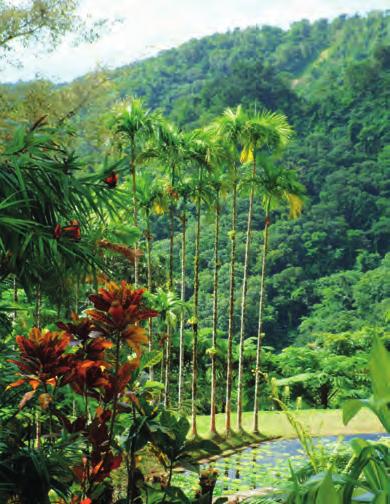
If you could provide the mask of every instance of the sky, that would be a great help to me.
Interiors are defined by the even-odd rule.
[[[389,0],[82,0],[80,6],[80,14],[93,20],[103,17],[113,21],[120,18],[120,22],[113,22],[100,39],[92,44],[83,43],[75,48],[69,37],[51,53],[44,52],[36,47],[20,48],[17,53],[22,66],[18,68],[8,64],[1,67],[0,80],[4,82],[12,82],[42,77],[58,82],[69,81],[94,69],[98,66],[113,68],[153,55],[162,50],[177,46],[192,38],[197,38],[217,32],[223,32],[237,27],[244,28],[248,26],[268,24],[286,28],[293,22],[305,18],[312,21],[321,18],[333,18],[341,14],[365,13],[376,9],[384,10],[390,8]]]

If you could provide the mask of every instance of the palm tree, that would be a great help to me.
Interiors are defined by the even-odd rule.
[[[212,192],[212,197],[214,212],[215,229],[214,236],[214,267],[213,290],[213,313],[212,334],[211,349],[210,353],[211,359],[211,382],[210,431],[216,434],[216,390],[217,368],[217,362],[216,358],[217,348],[218,309],[218,282],[220,265],[219,254],[220,226],[221,204],[221,194],[226,188],[227,177],[220,169],[214,171],[209,178],[209,182]]]
[[[179,197],[176,186],[183,158],[183,136],[181,131],[172,124],[160,117],[156,136],[157,143],[155,152],[148,155],[155,155],[168,173],[169,178],[169,182],[166,186],[167,197],[169,201],[169,262],[168,285],[169,291],[174,292],[174,247],[175,217],[177,201]],[[165,392],[164,396],[166,406],[169,402],[169,380],[171,363],[172,343],[172,326],[168,325],[165,346],[165,357],[164,361],[165,369]]]
[[[146,228],[144,233],[146,240],[146,253],[147,275],[147,287],[149,292],[152,292],[152,262],[151,257],[152,249],[151,216],[153,213],[160,215],[164,213],[164,209],[166,205],[165,194],[160,184],[156,183],[154,178],[149,174],[144,173],[142,177],[138,179],[137,190],[137,204],[140,210],[142,211]],[[152,318],[148,319],[148,327],[149,351],[153,350],[153,343]],[[153,379],[153,366],[150,369],[150,379]]]
[[[156,156],[167,172],[169,179],[169,183],[167,187],[167,194],[169,201],[169,239],[170,243],[169,264],[168,287],[171,292],[174,288],[173,255],[175,225],[175,211],[178,198],[178,194],[176,188],[177,181],[180,174],[180,169],[182,165],[184,153],[183,134],[176,126],[161,118],[156,133],[157,146],[156,149]]]
[[[108,214],[112,214],[118,195],[107,190],[102,183],[102,173],[85,174],[81,173],[84,166],[80,159],[64,143],[63,132],[47,129],[42,121],[29,128],[18,128],[4,147],[0,168],[0,279],[4,279],[9,275],[15,275],[17,282],[32,299],[37,292],[37,304],[36,315],[39,323],[40,297],[48,294],[53,299],[50,282],[46,278],[55,279],[56,285],[69,283],[70,272],[76,268],[86,271],[96,267],[103,267],[102,262],[95,252],[95,240],[89,240],[88,232],[94,219],[104,222]]]
[[[255,391],[253,421],[253,432],[258,433],[258,410],[260,367],[263,332],[263,321],[265,302],[265,291],[266,263],[268,248],[270,220],[270,213],[273,207],[285,204],[288,206],[291,218],[296,218],[301,214],[303,203],[304,187],[297,179],[297,175],[294,170],[285,168],[276,163],[272,158],[267,158],[262,161],[262,171],[259,182],[261,186],[263,197],[262,201],[265,212],[262,264],[260,283],[260,290],[259,311],[256,354],[255,377]]]
[[[232,212],[231,216],[232,226],[231,230],[229,234],[231,241],[230,276],[229,283],[229,312],[228,329],[227,362],[225,424],[226,435],[229,436],[231,429],[231,407],[233,355],[232,350],[233,340],[235,327],[234,320],[235,288],[236,248],[237,201],[237,192],[238,178],[237,174],[239,162],[239,153],[241,149],[241,133],[246,117],[240,105],[234,110],[229,108],[224,111],[223,115],[216,120],[212,127],[218,137],[226,143],[226,152],[230,154],[230,161],[229,165],[231,173],[232,199]]]
[[[182,303],[180,299],[177,299],[175,293],[171,291],[166,291],[162,288],[158,288],[155,299],[155,303],[156,307],[160,313],[161,318],[164,322],[166,331],[166,335],[168,332],[168,328],[171,327],[171,329],[175,328],[177,324],[178,318],[185,312],[186,308],[185,303]],[[168,398],[166,394],[167,389],[165,384],[164,391],[164,403],[167,407],[168,403]],[[165,363],[165,373],[166,373],[167,367]],[[167,357],[165,352],[165,359]],[[166,379],[166,374],[165,375],[165,381]]]
[[[136,165],[140,162],[144,153],[145,142],[150,138],[154,131],[157,117],[154,113],[149,110],[144,108],[142,100],[133,97],[129,102],[122,103],[117,107],[112,116],[110,125],[122,144],[124,143],[124,147],[129,149],[129,159],[132,188],[133,208],[133,225],[138,228],[137,182]],[[134,262],[134,284],[136,287],[139,283],[139,276],[138,257],[136,256]]]
[[[284,115],[267,112],[255,113],[247,119],[242,129],[242,140],[244,145],[241,158],[242,163],[252,163],[252,170],[250,182],[249,209],[248,208],[246,239],[241,302],[240,327],[238,379],[237,388],[237,430],[242,430],[242,387],[243,359],[246,313],[247,288],[252,227],[253,207],[257,169],[256,157],[260,151],[271,152],[280,150],[286,145],[292,133],[292,130]]]
[[[193,436],[197,436],[197,427],[196,420],[197,408],[196,404],[197,396],[198,373],[197,362],[199,318],[198,320],[199,306],[199,268],[201,225],[201,202],[207,199],[208,189],[205,174],[212,169],[214,159],[218,157],[218,147],[210,131],[200,130],[196,130],[186,135],[186,140],[185,138],[187,154],[191,160],[191,165],[195,167],[194,181],[195,191],[195,204],[196,208],[195,215],[196,224],[195,233],[194,279],[193,314],[191,322],[193,330],[192,359],[192,373],[191,422],[192,426],[191,431]]]
[[[179,202],[180,210],[181,210],[180,219],[182,225],[181,252],[181,294],[180,298],[182,303],[184,304],[186,300],[186,242],[187,220],[187,209],[188,201],[193,191],[191,184],[191,179],[187,177],[182,177],[179,182],[177,189],[180,198]],[[185,316],[183,311],[180,317],[179,348],[179,365],[178,388],[178,409],[181,410],[183,399],[183,384],[184,362],[184,338]]]

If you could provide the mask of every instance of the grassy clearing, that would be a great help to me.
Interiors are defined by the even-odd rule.
[[[227,440],[224,433],[224,414],[218,414],[216,419],[218,435],[214,437],[210,436],[209,427],[209,416],[198,416],[198,428],[199,436],[203,438],[213,438],[220,446],[224,450],[233,449],[263,440],[271,438],[280,437],[287,438],[296,437],[295,432],[287,420],[286,416],[283,412],[273,411],[260,412],[260,427],[261,433],[258,437],[251,433],[252,423],[252,412],[247,412],[243,414],[243,432],[233,432]],[[346,426],[343,425],[341,410],[303,410],[294,412],[298,420],[302,422],[313,436],[352,434],[384,432],[383,427],[375,416],[368,410],[361,410],[357,416]],[[236,421],[235,414],[232,414],[232,424],[234,427]]]

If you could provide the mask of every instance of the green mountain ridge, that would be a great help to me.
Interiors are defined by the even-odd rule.
[[[151,107],[160,107],[173,119],[185,127],[205,124],[226,107],[244,103],[247,107],[261,106],[285,112],[298,132],[285,161],[297,166],[308,189],[309,201],[301,219],[296,222],[278,220],[272,228],[268,292],[269,300],[265,332],[268,343],[280,347],[297,338],[310,339],[313,327],[330,332],[360,328],[366,321],[361,315],[355,319],[357,305],[352,296],[344,294],[349,300],[346,304],[337,299],[337,292],[341,289],[350,270],[380,267],[380,259],[389,249],[389,106],[389,16],[385,13],[373,13],[365,17],[341,17],[330,23],[319,21],[311,25],[304,21],[296,24],[287,32],[272,28],[253,28],[191,42],[132,68],[122,69],[116,76],[119,87],[126,82],[131,84],[131,91],[143,96]],[[260,202],[256,201],[253,242],[250,270],[248,311],[248,336],[256,334],[257,313],[263,218]],[[211,326],[212,260],[213,229],[210,222],[205,228],[201,258],[201,300],[203,325]],[[227,210],[222,222],[222,250],[220,315],[219,326],[226,331],[228,301],[229,219]],[[331,303],[343,322],[311,323],[306,321],[318,303]],[[244,195],[239,204],[239,234],[238,259],[243,260],[247,202]],[[334,298],[326,297],[321,286],[327,277],[335,293]],[[236,315],[238,320],[242,270],[238,270]],[[156,242],[155,248],[163,255],[167,252],[167,241]],[[378,297],[378,304],[390,297],[387,286]],[[304,81],[292,88],[291,83],[295,77]],[[302,45],[297,45],[297,38],[306,32]],[[163,238],[158,226],[155,239]],[[179,241],[175,263],[179,266]],[[181,66],[183,60],[188,66],[186,73]],[[220,62],[218,67],[211,66],[210,61]],[[283,37],[283,43],[274,41]]]
[[[353,16],[341,16],[331,22],[321,19],[311,24],[306,20],[293,23],[287,31],[272,26],[255,27],[214,35],[191,41],[177,48],[165,51],[155,57],[113,71],[112,76],[118,86],[119,93],[123,96],[127,93],[143,96],[152,108],[159,108],[181,124],[202,123],[227,105],[232,105],[233,96],[227,96],[228,103],[219,103],[209,98],[210,91],[215,91],[212,84],[215,78],[228,77],[235,71],[252,70],[254,62],[271,80],[306,95],[307,90],[314,87],[318,91],[327,91],[331,79],[331,90],[343,83],[345,65],[363,60],[372,55],[376,46],[390,44],[390,31],[389,12],[370,12],[367,17]],[[262,104],[270,108],[274,105],[271,86],[243,90],[241,98],[245,101],[256,99]],[[199,104],[205,101],[209,106],[207,112],[194,120],[192,115],[180,117],[179,113]],[[251,77],[259,82],[261,75],[251,73]],[[252,96],[253,91],[260,91],[260,96]],[[271,93],[262,97],[261,91]]]
[[[390,287],[377,282],[378,273],[369,275],[373,282],[367,286],[362,279],[367,272],[379,270],[388,274],[389,263],[384,258],[390,244],[390,108],[390,17],[388,12],[370,12],[367,16],[341,16],[331,22],[325,20],[296,22],[287,30],[268,26],[247,28],[194,40],[145,60],[105,73],[106,82],[71,120],[80,133],[75,142],[86,152],[99,160],[105,133],[102,119],[117,100],[133,95],[141,96],[149,107],[161,109],[167,117],[186,129],[205,125],[228,106],[234,107],[240,103],[247,108],[265,108],[285,112],[296,132],[295,139],[285,157],[284,163],[297,167],[309,194],[302,218],[291,222],[283,212],[274,212],[271,230],[265,330],[267,344],[280,348],[295,340],[308,341],[319,331],[332,332],[354,330],[375,322],[385,326],[387,301],[390,297]],[[255,336],[257,327],[258,295],[263,222],[264,217],[258,197],[255,204],[248,298],[247,337]],[[211,218],[205,217],[201,251],[201,327],[210,327],[212,309],[213,227]],[[228,235],[230,229],[229,204],[227,199],[221,223],[220,330],[227,331],[230,245]],[[238,263],[236,300],[237,330],[238,326],[247,203],[247,195],[241,194],[238,207]],[[167,216],[158,217],[153,227],[154,249],[162,264],[168,253]],[[360,310],[357,293],[361,284],[372,291],[372,315]],[[33,110],[29,83],[12,88],[25,96],[25,109],[32,115],[44,112],[45,102]],[[190,221],[188,258],[193,256],[194,226]],[[2,111],[12,108],[13,98],[6,97],[3,86]],[[178,235],[175,262],[178,282],[180,239]],[[44,82],[46,93],[53,95],[58,87]],[[336,321],[326,315],[328,306],[339,315]],[[70,92],[77,82],[61,88]],[[193,265],[189,263],[188,274],[191,279]],[[86,78],[93,88],[93,75]],[[176,230],[180,232],[180,223],[177,219]]]

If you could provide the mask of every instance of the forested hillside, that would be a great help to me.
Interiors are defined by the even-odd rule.
[[[297,220],[288,220],[287,211],[273,210],[271,220],[265,322],[266,344],[279,350],[294,342],[301,344],[315,340],[323,334],[356,331],[365,326],[387,327],[386,314],[390,307],[389,260],[384,258],[390,244],[390,108],[390,15],[373,11],[366,17],[342,16],[330,22],[326,20],[295,22],[288,31],[269,26],[248,28],[194,40],[149,59],[110,72],[98,72],[61,87],[40,80],[1,88],[1,129],[8,132],[11,121],[24,119],[31,123],[45,114],[52,123],[68,120],[77,133],[71,141],[95,163],[102,159],[108,133],[105,117],[109,115],[115,102],[133,95],[143,98],[147,106],[159,110],[186,130],[206,125],[227,107],[241,104],[250,111],[266,109],[284,112],[296,132],[284,160],[286,166],[296,168],[307,191],[302,216]],[[214,215],[212,208],[204,219],[200,251],[200,319],[207,350],[212,321]],[[255,196],[252,246],[250,251],[246,332],[248,338],[256,335],[264,215],[260,195]],[[223,201],[221,225],[220,283],[218,324],[223,342],[228,328],[231,196]],[[236,334],[238,338],[248,200],[248,192],[244,183],[239,186],[237,230]],[[156,286],[161,280],[156,273],[168,267],[168,218],[166,214],[154,218],[152,225]],[[177,294],[180,289],[180,219],[175,220],[174,278]],[[195,227],[192,213],[188,227],[188,258],[194,255]],[[192,280],[194,264],[187,261],[187,275]],[[140,271],[146,283],[146,268],[144,263]],[[187,349],[189,358],[191,335],[188,331]],[[187,295],[191,298],[193,286],[190,282]]]
[[[316,103],[332,94],[334,100],[340,89],[351,83],[355,90],[365,86],[365,78],[369,81],[373,74],[359,71],[354,65],[360,63],[368,64],[367,59],[372,57],[377,49],[390,43],[389,17],[384,13],[372,12],[367,18],[342,16],[331,22],[320,20],[311,24],[305,20],[293,23],[288,32],[276,27],[255,27],[212,36],[192,41],[178,48],[167,51],[155,57],[118,70],[112,74],[121,96],[134,93],[145,98],[148,104],[154,108],[159,107],[174,120],[185,127],[203,124],[227,107],[239,103],[283,110],[291,117],[299,103],[296,94]],[[343,102],[351,98],[346,88]]]
[[[373,12],[366,17],[342,16],[330,22],[326,20],[295,22],[288,31],[269,26],[248,28],[195,40],[146,60],[107,73],[88,76],[69,85],[57,87],[47,82],[2,87],[2,115],[24,116],[32,121],[43,112],[54,118],[66,115],[80,96],[72,123],[82,132],[77,141],[94,156],[99,155],[106,130],[102,118],[116,100],[135,94],[143,98],[152,109],[158,108],[185,129],[206,124],[227,107],[241,103],[249,109],[283,111],[297,132],[285,160],[286,165],[298,168],[303,182],[307,188],[307,198],[302,216],[298,221],[279,220],[278,210],[273,215],[267,288],[268,300],[265,329],[267,344],[280,348],[296,340],[304,341],[315,337],[315,331],[346,331],[375,321],[383,325],[386,306],[383,300],[389,297],[389,285],[378,285],[380,275],[373,274],[362,281],[366,271],[389,267],[380,261],[389,249],[390,229],[390,129],[389,125],[390,69],[390,17],[387,13]],[[247,328],[249,335],[255,335],[263,221],[261,202],[258,198],[255,202],[253,244],[250,261],[249,295]],[[212,314],[213,218],[206,219],[201,249],[201,313],[203,326],[210,327]],[[229,210],[222,216],[219,328],[227,330],[229,270]],[[238,209],[238,264],[243,262],[248,196],[242,188]],[[157,220],[154,231],[155,247],[163,261],[168,249],[166,215]],[[363,282],[367,293],[372,292],[371,310],[361,310],[354,294]],[[238,271],[236,312],[238,316],[242,271]],[[175,261],[178,283],[180,239],[178,234]],[[194,227],[190,224],[189,254],[192,254]],[[339,312],[341,317],[326,319],[327,310]],[[187,264],[191,278],[193,264]]]
[[[265,329],[267,344],[282,347],[298,338],[301,342],[315,337],[315,331],[341,332],[376,322],[383,325],[390,294],[388,266],[380,260],[389,249],[390,229],[390,129],[389,125],[390,71],[390,16],[383,13],[372,13],[365,18],[343,16],[331,22],[320,20],[312,24],[306,21],[296,23],[286,32],[274,27],[252,28],[195,40],[143,62],[116,71],[113,75],[118,93],[124,98],[128,92],[143,96],[152,108],[158,107],[185,128],[205,124],[226,107],[242,103],[249,107],[265,108],[284,111],[295,128],[296,138],[284,162],[298,168],[308,191],[308,198],[301,218],[297,221],[278,220],[277,212],[272,227],[267,291],[269,300]],[[263,220],[260,201],[256,201],[253,246],[250,264],[248,332],[255,336]],[[213,229],[211,216],[207,222],[201,249],[202,320],[204,325],[211,326],[212,259]],[[222,224],[221,305],[219,327],[227,330],[230,220],[226,211]],[[247,206],[247,196],[241,194],[238,215],[238,263],[243,262]],[[366,294],[371,298],[370,309],[362,311],[355,296],[363,284]],[[164,227],[157,224],[155,232],[157,240],[162,240]],[[383,269],[384,275],[364,275],[367,270]],[[168,242],[160,241],[157,246],[163,256]],[[237,284],[237,316],[239,312],[240,288]],[[179,245],[175,264],[179,269]],[[326,318],[326,311],[339,315]]]

